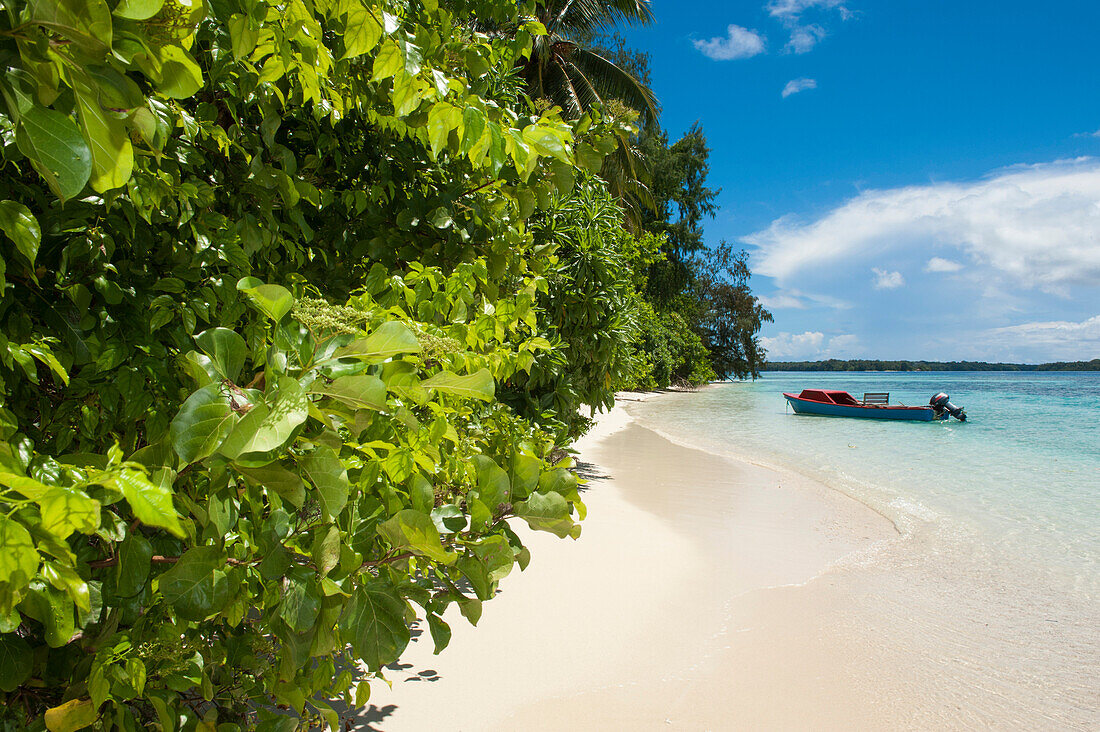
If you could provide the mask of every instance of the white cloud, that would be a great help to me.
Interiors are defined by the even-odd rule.
[[[825,29],[819,25],[812,24],[805,26],[797,27],[791,31],[791,37],[787,47],[796,54],[801,54],[810,51],[821,40],[825,37],[826,33]]]
[[[836,9],[845,20],[851,17],[852,13],[846,6],[846,0],[772,0],[765,6],[770,15],[784,24],[790,32],[791,38],[785,49],[797,54],[806,53],[827,35],[825,28],[817,24],[803,22],[802,17],[805,12],[812,9],[828,10]]]
[[[964,268],[961,263],[951,260],[938,257],[931,257],[924,268],[924,272],[943,272],[945,273],[956,272]]]
[[[1032,322],[992,329],[979,334],[974,339],[975,345],[984,350],[1017,355],[1027,360],[1042,362],[1061,360],[1089,360],[1100,357],[1100,314],[1080,322],[1058,321]]]
[[[827,354],[830,358],[842,355],[848,356],[852,355],[852,350],[859,344],[859,340],[857,336],[853,334],[847,334],[836,336],[830,339]]]
[[[803,300],[790,294],[784,293],[778,293],[771,296],[762,296],[758,297],[759,302],[768,310],[789,309],[806,309],[807,303]]]
[[[850,17],[851,13],[845,6],[847,0],[770,0],[765,7],[771,16],[784,20],[792,20],[797,21],[806,10],[812,8],[830,9],[835,8],[839,10],[844,18]]]
[[[727,37],[717,37],[706,40],[694,40],[692,45],[706,56],[714,60],[731,60],[747,58],[763,53],[765,44],[763,38],[758,32],[736,25],[732,24],[727,27]]]
[[[805,309],[817,306],[840,310],[850,309],[852,304],[839,298],[802,292],[796,289],[782,290],[758,298],[763,306],[769,310],[784,309]]]
[[[896,271],[887,271],[876,267],[871,269],[875,276],[873,283],[874,288],[879,290],[896,289],[902,287],[905,283],[904,278],[900,272]]]
[[[857,336],[850,334],[837,335],[826,339],[825,333],[814,331],[807,331],[800,334],[781,332],[773,337],[761,337],[760,341],[766,350],[769,360],[816,360],[826,358],[850,356],[859,342]]]
[[[801,78],[789,81],[784,88],[782,92],[782,97],[786,98],[793,94],[803,91],[817,88],[817,84],[816,80],[807,78]]]
[[[766,350],[769,360],[781,360],[790,358],[801,359],[820,352],[824,339],[824,333],[808,331],[800,334],[791,334],[783,331],[774,337],[761,337],[760,341]]]
[[[1064,294],[1071,284],[1100,285],[1100,161],[1094,157],[1004,169],[982,180],[965,183],[943,183],[864,192],[812,222],[806,224],[783,216],[769,227],[741,239],[758,250],[753,255],[753,272],[776,278],[781,284],[799,272],[865,256],[900,250],[926,250],[930,244],[957,248],[962,255],[1017,286]]]

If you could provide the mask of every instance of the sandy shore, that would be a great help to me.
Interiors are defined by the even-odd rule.
[[[854,598],[844,568],[897,535],[891,523],[864,505],[805,478],[676,445],[632,421],[623,409],[615,408],[577,445],[583,471],[590,481],[584,497],[590,511],[578,542],[525,531],[533,558],[526,572],[514,572],[501,583],[502,592],[486,605],[478,628],[471,628],[456,611],[446,616],[454,631],[451,646],[435,657],[428,638],[413,643],[397,668],[389,673],[392,689],[376,683],[370,707],[361,712],[357,729],[404,730],[790,729],[897,728],[914,723],[898,700],[904,697],[902,679],[893,679],[874,658],[875,648],[844,620]]]

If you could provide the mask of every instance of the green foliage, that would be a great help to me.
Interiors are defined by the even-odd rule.
[[[694,291],[698,307],[696,329],[710,355],[711,366],[720,378],[756,378],[763,366],[765,353],[758,340],[758,334],[763,323],[772,321],[772,316],[752,294],[749,286],[750,274],[745,251],[735,251],[723,241],[694,262],[695,273]]]
[[[725,241],[709,248],[704,242],[702,221],[717,212],[716,198],[720,192],[706,186],[709,151],[702,130],[697,125],[670,147],[667,136],[658,129],[643,130],[638,145],[651,164],[654,207],[642,226],[665,237],[664,256],[649,267],[645,296],[659,315],[660,325],[651,321],[643,353],[660,353],[664,342],[677,355],[670,359],[667,372],[659,359],[654,363],[654,382],[660,387],[678,381],[694,384],[712,378],[756,378],[766,356],[757,338],[762,324],[771,321],[772,315],[762,307],[749,288],[750,273],[745,252],[734,252]],[[699,360],[696,342],[706,351],[707,366],[695,366]],[[690,330],[692,335],[671,333],[676,330]],[[651,383],[639,378],[634,386]]]
[[[588,44],[594,34],[619,22],[648,23],[653,19],[648,0],[548,0],[536,13],[547,32],[535,39],[532,51],[525,61],[523,71],[527,90],[532,97],[547,98],[573,118],[579,117],[595,105],[603,106],[612,100],[621,100],[639,113],[646,125],[657,118],[657,103],[650,89],[631,73]]]
[[[572,472],[547,461],[552,449],[577,430],[576,407],[606,404],[629,359],[630,278],[619,259],[631,250],[605,196],[584,177],[631,128],[620,118],[594,113],[569,122],[558,111],[521,105],[516,72],[544,31],[527,3],[481,0],[401,4],[370,0],[276,4],[260,0],[122,0],[15,0],[0,10],[0,168],[0,662],[0,720],[39,728],[286,729],[301,719],[338,727],[329,699],[365,700],[371,680],[402,653],[418,615],[441,650],[451,633],[440,615],[452,602],[475,624],[500,579],[529,559],[509,519],[562,536],[577,536],[584,511]],[[538,408],[513,410],[527,384]],[[592,291],[564,299],[591,278]],[[601,237],[578,233],[586,221]]]
[[[531,221],[535,239],[541,246],[558,245],[558,265],[547,274],[548,286],[539,301],[544,309],[550,342],[533,360],[529,371],[510,380],[504,399],[522,413],[542,422],[560,442],[576,437],[585,430],[588,421],[577,413],[582,405],[608,409],[613,405],[615,390],[620,388],[632,366],[632,346],[637,335],[634,312],[638,307],[634,266],[652,256],[653,239],[638,240],[622,229],[622,213],[598,178],[584,175],[568,195],[555,197],[551,207]]]
[[[716,375],[710,365],[709,353],[699,336],[677,311],[658,312],[647,302],[643,302],[641,307],[635,367],[624,383],[624,388],[636,390],[651,390],[676,385],[697,385],[714,379]]]

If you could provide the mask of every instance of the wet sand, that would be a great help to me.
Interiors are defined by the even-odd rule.
[[[898,536],[892,523],[868,507],[802,476],[721,457],[673,443],[634,422],[618,407],[577,445],[582,471],[589,481],[584,497],[590,511],[578,542],[522,531],[533,557],[529,567],[502,580],[500,594],[486,605],[478,628],[471,628],[456,610],[445,617],[454,631],[451,645],[437,657],[425,632],[388,674],[393,689],[376,682],[369,707],[361,711],[356,729],[401,730],[816,729],[919,727],[904,678],[884,666],[876,645],[846,621],[861,589],[847,568]]]

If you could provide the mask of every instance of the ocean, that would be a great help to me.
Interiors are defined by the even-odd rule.
[[[755,382],[727,382],[692,393],[670,394],[626,407],[637,421],[671,440],[718,454],[798,471],[860,501],[892,520],[899,536],[834,568],[876,578],[852,621],[881,634],[884,649],[929,678],[945,712],[914,724],[1043,728],[1100,729],[1100,372],[1024,372],[816,373],[769,372]],[[865,420],[794,415],[781,394],[805,388],[844,389],[859,397],[865,392],[891,392],[891,402],[923,406],[935,392],[944,391],[968,413],[969,421],[919,422]]]

